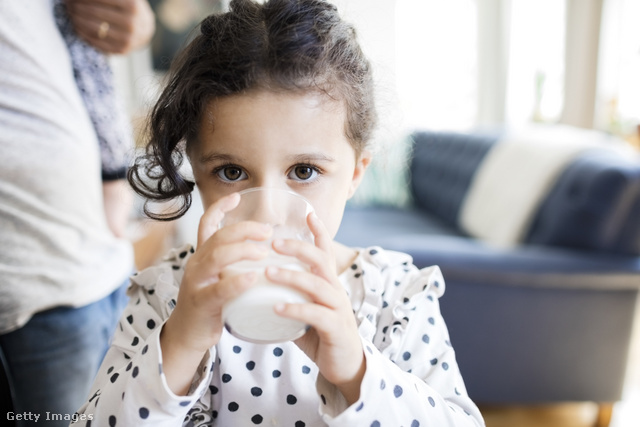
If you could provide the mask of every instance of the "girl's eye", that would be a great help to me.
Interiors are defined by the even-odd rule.
[[[316,169],[310,166],[306,165],[299,165],[294,168],[290,174],[290,178],[301,181],[307,181],[313,179],[319,173]],[[291,176],[292,173],[295,176]]]
[[[245,178],[247,176],[242,169],[238,167],[234,166],[228,166],[220,168],[216,172],[217,176],[224,181],[237,181]]]

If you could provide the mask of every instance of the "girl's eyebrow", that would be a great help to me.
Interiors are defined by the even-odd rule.
[[[332,157],[326,155],[326,154],[317,152],[319,153],[306,153],[289,156],[288,159],[293,163],[316,162],[326,162],[330,163],[336,160]]]
[[[330,163],[335,162],[335,159],[323,153],[302,153],[304,154],[299,154],[288,156],[288,160],[293,163],[318,162],[325,162]],[[233,156],[228,154],[222,154],[213,152],[213,153],[204,154],[199,158],[199,162],[205,164],[213,162],[239,162],[240,160]]]
[[[204,164],[214,162],[220,161],[227,162],[233,162],[238,160],[234,157],[234,156],[226,154],[221,154],[213,152],[213,153],[206,154],[202,155],[199,159],[199,162]]]

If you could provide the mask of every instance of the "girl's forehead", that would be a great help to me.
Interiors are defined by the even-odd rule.
[[[209,102],[203,112],[198,133],[199,146],[211,148],[215,145],[234,146],[238,148],[250,146],[258,146],[263,143],[269,144],[273,147],[280,145],[308,145],[320,147],[338,142],[351,145],[346,136],[346,114],[341,101],[327,100],[325,96],[316,93],[276,92],[264,90],[255,90],[248,92],[219,98]]]
[[[213,121],[221,111],[228,113],[232,113],[238,111],[245,113],[249,111],[257,112],[262,108],[266,107],[273,111],[272,109],[301,108],[309,110],[317,110],[338,115],[345,117],[345,107],[344,102],[340,99],[332,97],[323,92],[315,90],[300,91],[282,90],[263,89],[254,89],[210,100],[205,107],[205,112],[204,116]]]

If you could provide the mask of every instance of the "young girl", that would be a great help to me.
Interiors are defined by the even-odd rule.
[[[417,270],[409,256],[375,247],[352,249],[333,241],[348,198],[355,192],[371,159],[367,147],[375,121],[371,69],[356,41],[354,29],[340,19],[334,6],[323,0],[271,0],[262,5],[246,0],[235,0],[228,13],[209,17],[201,23],[201,33],[192,41],[173,68],[169,82],[151,114],[149,151],[130,171],[130,180],[139,193],[154,201],[181,200],[165,219],[179,217],[188,209],[194,184],[178,172],[185,153],[188,157],[205,209],[199,225],[197,246],[173,250],[162,263],[133,276],[129,302],[89,398],[76,417],[94,426],[253,426],[483,426],[482,417],[466,392],[438,305],[445,284],[437,267]],[[259,186],[290,189],[306,197],[316,209],[307,219],[316,244],[291,240],[274,240],[274,251],[295,257],[310,267],[308,272],[267,269],[267,279],[307,294],[310,303],[277,305],[277,314],[310,324],[309,332],[294,342],[271,345],[250,344],[233,337],[223,327],[221,307],[255,284],[256,275],[223,275],[224,267],[243,259],[265,258],[265,249],[247,240],[267,240],[272,230],[256,222],[244,222],[217,230],[219,221],[238,204],[240,190]]]

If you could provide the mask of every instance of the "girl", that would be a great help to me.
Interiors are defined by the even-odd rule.
[[[354,29],[339,19],[335,6],[323,0],[271,0],[262,5],[246,0],[235,0],[227,14],[210,16],[201,23],[201,33],[191,42],[173,68],[170,79],[151,114],[149,153],[138,160],[128,175],[136,191],[153,201],[180,200],[173,213],[161,215],[144,208],[153,218],[176,219],[190,207],[190,193],[196,185],[206,208],[199,225],[197,246],[173,250],[161,264],[134,275],[129,293],[131,298],[90,395],[77,417],[93,425],[216,426],[479,426],[483,418],[466,393],[437,303],[445,287],[437,266],[418,271],[409,256],[377,248],[351,249],[332,241],[340,223],[346,201],[359,186],[371,157],[367,148],[375,121],[371,69],[356,41]],[[236,261],[266,257],[264,249],[248,240],[268,240],[270,227],[248,221],[217,230],[217,223],[239,202],[238,191],[257,186],[290,189],[306,197],[316,209],[307,219],[316,244],[290,240],[274,240],[274,251],[296,257],[311,268],[309,272],[267,269],[269,280],[305,293],[311,302],[276,306],[277,314],[310,324],[310,330],[296,341],[275,345],[259,345],[240,341],[226,331],[221,320],[221,306],[255,284],[255,274],[224,276],[223,269]],[[195,183],[179,174],[183,153],[189,158]]]

